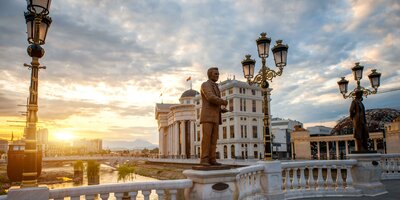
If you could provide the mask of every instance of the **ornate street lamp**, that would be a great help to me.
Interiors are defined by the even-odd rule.
[[[370,90],[363,87],[360,84],[362,77],[364,66],[362,66],[357,62],[353,68],[352,69],[354,77],[354,80],[357,81],[357,87],[347,95],[348,89],[348,85],[349,81],[344,78],[346,77],[341,77],[341,80],[337,82],[339,86],[340,92],[343,96],[346,99],[350,97],[355,98],[356,92],[363,92],[363,96],[367,97],[367,96],[372,94],[376,94],[379,86],[380,86],[380,81],[381,73],[377,72],[376,69],[371,69],[371,74],[367,75],[370,80],[371,86],[374,90]]]
[[[38,75],[39,69],[45,69],[45,67],[40,65],[39,60],[45,53],[41,45],[45,44],[45,41],[48,29],[52,21],[48,15],[51,2],[51,0],[27,0],[27,12],[24,13],[27,27],[27,41],[31,44],[27,49],[28,55],[32,58],[31,65],[25,64],[23,65],[31,69],[31,81],[29,93],[29,100],[27,109],[28,113],[27,120],[28,118],[27,126],[24,134],[25,140],[25,153],[22,177],[22,187],[33,187],[37,186],[37,178],[40,174],[41,170],[41,150],[39,155],[38,152],[36,136],[36,124],[38,120],[37,114],[38,108]]]
[[[266,33],[261,33],[259,38],[256,41],[258,53],[259,56],[262,60],[262,65],[260,70],[258,74],[254,77],[254,69],[256,61],[253,59],[251,59],[251,55],[246,55],[244,60],[240,63],[242,63],[244,77],[245,77],[250,85],[254,84],[258,84],[263,90],[263,95],[264,129],[263,133],[264,141],[264,160],[272,160],[272,147],[270,127],[269,107],[268,103],[269,87],[269,83],[274,77],[282,75],[283,69],[286,65],[287,61],[287,57],[288,45],[284,45],[281,40],[277,40],[276,43],[272,49],[273,54],[276,67],[278,67],[279,71],[275,71],[266,66],[266,59],[269,55],[269,49],[271,41],[271,38],[267,37]]]
[[[352,69],[355,81],[357,82],[357,87],[347,95],[348,89],[348,83],[350,82],[343,77],[338,82],[340,92],[345,100],[350,97],[354,98],[350,107],[350,117],[353,122],[353,133],[356,143],[356,147],[357,151],[362,152],[368,152],[368,142],[369,134],[365,114],[365,110],[364,106],[362,102],[363,96],[367,97],[367,96],[372,94],[376,94],[379,86],[380,86],[380,81],[381,73],[378,73],[375,68],[371,70],[372,72],[368,76],[373,90],[370,90],[363,87],[360,84],[362,77],[364,66],[362,66],[357,62]]]

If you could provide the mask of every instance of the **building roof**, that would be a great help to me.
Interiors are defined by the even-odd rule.
[[[185,90],[187,91],[183,92],[180,98],[189,97],[194,97],[199,94],[201,94],[197,91],[192,89],[188,89],[190,90]]]
[[[384,124],[389,123],[396,119],[396,118],[400,117],[400,111],[395,109],[383,108],[380,108],[376,109],[370,109],[366,110],[366,118],[369,132],[379,132]],[[335,127],[331,130],[331,135],[340,135],[353,134],[353,126],[352,121],[348,115],[346,118],[340,120]]]

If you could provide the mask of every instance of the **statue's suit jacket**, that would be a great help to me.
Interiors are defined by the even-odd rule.
[[[222,123],[221,118],[221,106],[224,102],[225,101],[221,98],[219,89],[217,84],[211,80],[208,80],[201,85],[202,107],[201,112],[200,123],[211,123],[220,124]]]
[[[350,118],[352,119],[353,123],[353,132],[354,138],[359,139],[365,138],[369,138],[369,135],[367,123],[365,115],[365,108],[362,102],[358,100],[353,100],[349,110],[350,112]]]

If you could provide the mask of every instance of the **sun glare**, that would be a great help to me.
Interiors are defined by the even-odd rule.
[[[67,140],[71,140],[75,137],[74,136],[72,133],[62,132],[59,132],[55,133],[55,138],[58,140],[63,140],[63,141]]]

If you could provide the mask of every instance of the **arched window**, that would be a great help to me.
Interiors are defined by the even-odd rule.
[[[254,144],[254,158],[257,159],[258,159],[258,150],[257,152],[258,148],[257,144]]]
[[[231,158],[234,159],[235,159],[235,146],[233,145],[231,145]]]
[[[227,147],[228,146],[224,145],[224,159],[228,158],[227,157]]]

